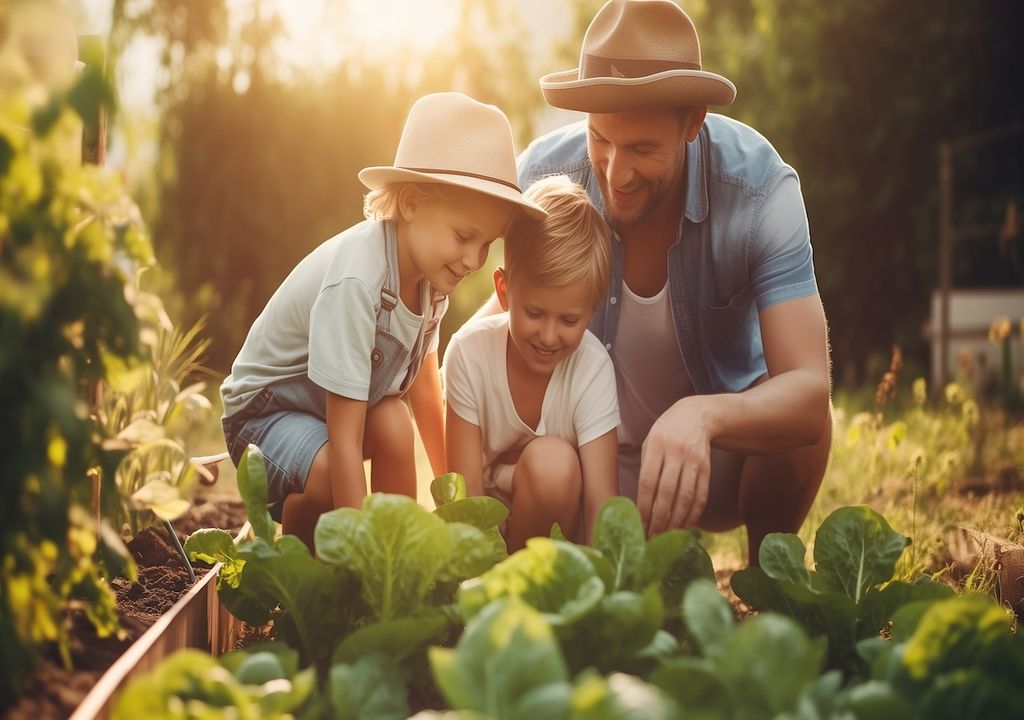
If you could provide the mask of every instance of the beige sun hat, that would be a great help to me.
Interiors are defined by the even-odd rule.
[[[589,26],[582,44],[579,67],[571,70],[548,74],[539,81],[545,98],[551,106],[591,113],[619,112],[642,109],[696,105],[728,105],[735,99],[735,85],[723,76],[702,70],[699,40],[692,21],[680,7],[670,0],[611,0],[600,9]]]
[[[446,92],[426,95],[414,103],[404,126],[393,166],[375,166],[365,168],[358,173],[359,180],[370,189],[377,189],[396,182],[419,182],[440,183],[468,188],[513,203],[532,217],[543,218],[548,213],[524,197],[519,186],[510,123],[502,111],[494,106],[481,103],[461,93]]]

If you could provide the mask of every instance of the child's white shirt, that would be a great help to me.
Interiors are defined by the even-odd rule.
[[[274,293],[252,326],[221,388],[226,417],[238,411],[267,384],[304,374],[325,390],[360,401],[368,398],[381,289],[386,281],[387,265],[384,222],[366,220],[325,241],[299,262]],[[413,347],[425,316],[412,313],[399,299],[391,318],[390,331],[407,349]],[[400,372],[386,394],[397,395],[406,372]],[[436,332],[426,353],[437,351]],[[425,293],[421,301],[426,309],[430,297]]]
[[[532,439],[544,435],[562,438],[578,448],[616,428],[619,420],[614,367],[606,350],[592,333],[586,331],[578,348],[555,366],[545,392],[540,419],[536,430],[529,427],[516,413],[509,387],[507,371],[508,313],[502,313],[470,320],[451,339],[445,353],[441,372],[447,405],[461,418],[481,429],[483,465],[486,470],[500,454],[512,449],[521,449]]]

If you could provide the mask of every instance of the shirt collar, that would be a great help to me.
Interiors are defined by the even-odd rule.
[[[685,199],[684,206],[686,219],[694,223],[701,223],[706,219],[709,209],[707,181],[705,145],[707,141],[706,131],[703,126],[694,141],[686,144],[685,172],[686,178]]]

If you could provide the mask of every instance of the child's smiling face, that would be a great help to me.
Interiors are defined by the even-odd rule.
[[[494,277],[497,296],[503,309],[509,312],[509,332],[512,343],[528,370],[539,375],[550,375],[557,363],[572,354],[580,344],[594,311],[593,292],[586,280],[582,279],[567,285],[548,287],[536,287],[521,279],[508,286],[503,268],[497,268]]]
[[[463,277],[481,267],[486,260],[491,243],[504,231],[514,211],[511,204],[485,194],[456,188],[446,189],[441,197],[427,197],[411,195],[404,198],[400,210],[401,216],[400,237],[404,237],[406,252],[416,274],[426,278],[436,290],[446,295],[451,293]]]

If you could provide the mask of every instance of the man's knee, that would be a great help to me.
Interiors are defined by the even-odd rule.
[[[551,436],[542,436],[531,441],[523,450],[516,467],[516,484],[525,483],[529,485],[529,492],[537,501],[558,503],[572,501],[578,502],[581,494],[582,480],[579,458],[574,447],[563,439]]]

